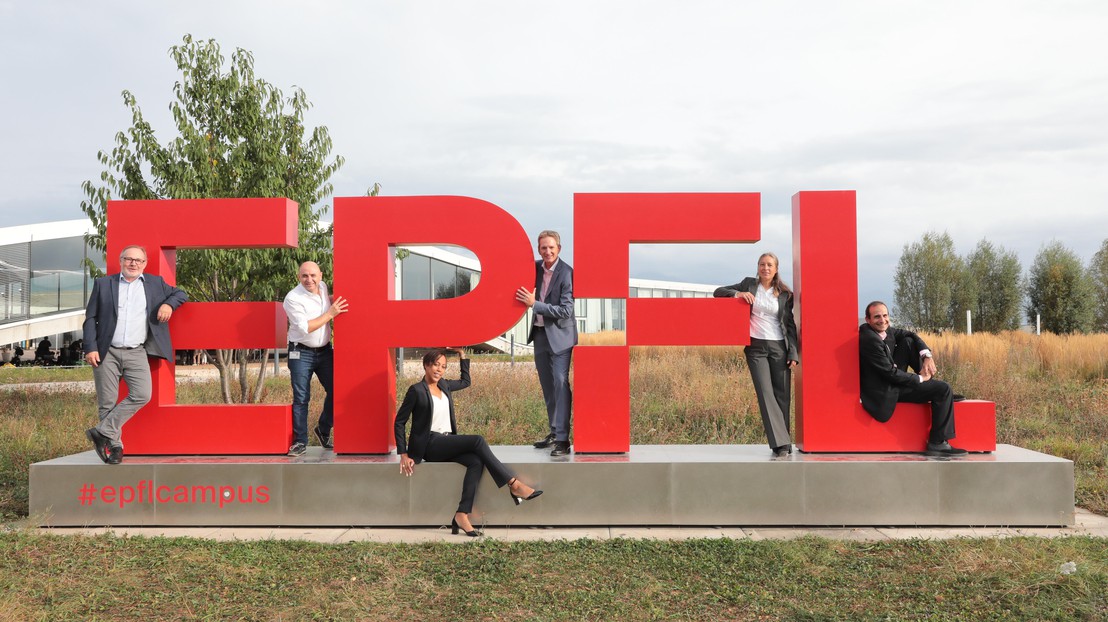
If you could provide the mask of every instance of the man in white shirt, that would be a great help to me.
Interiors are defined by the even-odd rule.
[[[327,394],[318,424],[313,431],[325,450],[333,448],[331,437],[333,422],[333,353],[331,345],[331,320],[347,310],[347,302],[341,296],[331,300],[319,266],[313,262],[305,262],[299,268],[298,276],[300,284],[286,295],[282,303],[289,322],[288,337],[288,364],[293,392],[293,405],[292,414],[294,438],[287,455],[296,456],[304,454],[308,443],[307,424],[312,374],[314,373]]]

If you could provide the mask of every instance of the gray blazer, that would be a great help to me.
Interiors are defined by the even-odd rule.
[[[797,330],[793,314],[793,292],[782,291],[779,296],[779,305],[777,318],[786,341],[787,360],[799,361]],[[759,283],[758,279],[754,277],[746,277],[740,283],[717,288],[714,293],[714,297],[734,297],[736,293],[745,292],[756,294]]]
[[[105,358],[116,329],[120,273],[96,279],[87,305],[83,330],[83,352],[87,354],[95,351],[99,353],[101,360]],[[164,303],[175,309],[188,300],[185,292],[166,283],[162,277],[143,273],[145,295],[147,303],[147,338],[144,345],[149,356],[170,360],[174,355],[167,323],[157,321],[158,308]]]
[[[578,343],[578,335],[574,309],[573,286],[573,270],[566,262],[559,260],[555,267],[546,297],[540,300],[537,295],[541,292],[544,269],[542,260],[537,260],[536,265],[536,282],[535,286],[536,300],[532,312],[543,316],[545,331],[553,353],[557,354],[573,347]],[[526,342],[533,342],[533,323]]]

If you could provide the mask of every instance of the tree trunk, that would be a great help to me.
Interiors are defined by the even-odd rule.
[[[264,391],[266,372],[268,365],[267,366],[270,350],[268,349],[263,350],[257,380],[251,402],[254,403],[258,403],[261,401]]]
[[[239,393],[239,403],[248,403],[249,393],[248,360],[249,350],[243,349],[237,350],[239,364],[238,369]]]
[[[233,360],[233,350],[214,350],[209,352],[211,352],[213,361],[219,371],[222,395],[224,402],[228,404],[233,403],[231,396],[230,385],[231,364]]]

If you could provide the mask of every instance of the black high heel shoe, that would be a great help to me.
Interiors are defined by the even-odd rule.
[[[473,530],[465,530],[460,527],[457,522],[456,518],[452,518],[451,529],[451,535],[458,535],[460,531],[467,536],[472,537],[478,537],[484,534],[475,529]]]
[[[516,496],[511,490],[511,483],[519,481],[514,478],[509,483],[509,493],[514,502],[517,506],[521,505],[523,501],[527,501],[532,500],[543,494],[543,490],[535,490],[527,497]]]

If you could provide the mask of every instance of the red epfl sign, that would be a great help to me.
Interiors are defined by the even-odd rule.
[[[490,203],[465,196],[335,198],[333,291],[349,299],[351,311],[340,318],[335,343],[335,452],[381,454],[392,451],[396,388],[393,348],[482,342],[512,328],[527,309],[513,297],[517,286],[532,286],[534,275],[533,241],[510,214]],[[859,405],[857,247],[855,196],[853,191],[799,192],[793,199],[793,266],[802,362],[796,374],[796,443],[804,451],[922,451],[929,423],[926,406],[903,404],[889,423],[876,423]],[[760,237],[760,195],[754,193],[577,194],[574,198],[575,292],[576,298],[628,298],[628,245],[636,243],[756,242]],[[749,343],[749,307],[740,299],[627,299],[625,346],[578,346],[574,352],[574,448],[579,453],[627,452],[630,447],[629,346],[737,345]],[[149,256],[147,271],[175,283],[175,249],[293,247],[297,244],[297,204],[285,199],[211,199],[207,200],[113,201],[108,205],[108,272],[117,272],[119,251],[128,244],[145,245]],[[128,454],[284,454],[291,440],[291,405],[178,405],[175,400],[173,363],[152,358],[153,400],[125,426]],[[178,309],[170,324],[175,348],[271,348],[285,345],[287,324],[280,303],[189,303]],[[468,248],[479,258],[482,272],[478,286],[461,297],[439,300],[396,300],[392,246],[444,243]],[[991,402],[961,402],[956,411],[959,446],[976,451],[995,450],[995,419]],[[750,271],[736,264],[735,281]]]

